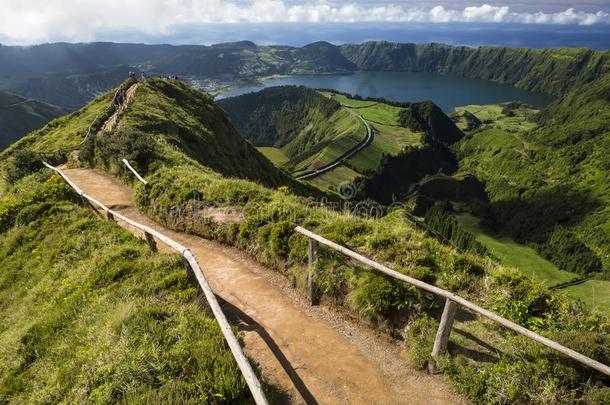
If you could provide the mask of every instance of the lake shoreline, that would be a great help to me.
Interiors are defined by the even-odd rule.
[[[537,108],[543,108],[557,98],[551,95],[523,90],[510,85],[486,80],[466,78],[458,76],[436,73],[376,71],[356,71],[358,72],[293,75],[273,75],[254,78],[225,88],[215,93],[215,99],[219,100],[257,91],[270,87],[289,85],[303,86],[316,89],[325,88],[356,95],[366,98],[384,98],[391,101],[404,102],[432,101],[447,113],[452,113],[456,107],[472,104],[497,104],[505,102],[517,101],[531,105]]]

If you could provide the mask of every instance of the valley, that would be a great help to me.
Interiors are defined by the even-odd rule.
[[[42,159],[62,168],[78,186],[116,211],[161,230],[193,251],[236,331],[271,403],[400,403],[406,398],[415,403],[603,403],[609,392],[607,376],[489,321],[495,315],[604,364],[610,363],[610,167],[607,152],[610,147],[610,52],[570,49],[522,49],[372,42],[337,46],[323,41],[302,47],[259,46],[247,41],[211,46],[116,44],[54,44],[23,48],[0,46],[0,55],[12,55],[0,85],[71,107],[73,111],[22,137],[0,153],[0,265],[0,312],[18,326],[0,328],[0,402],[134,402],[153,399],[183,403],[250,402],[248,388],[207,306],[184,275],[179,256],[147,251],[145,243],[124,230],[108,213],[95,218],[88,204],[41,164]],[[448,301],[386,276],[303,237],[294,228],[300,226],[409,277],[450,292]],[[456,295],[493,314],[484,318],[460,304],[446,350],[431,355]],[[281,74],[259,86],[231,90],[217,98],[192,86],[197,78],[221,84]],[[180,75],[118,78],[124,68]],[[71,49],[38,65],[29,64],[56,49]],[[380,215],[370,215],[351,208],[359,204],[379,208]],[[122,162],[124,158],[146,181],[138,181]]]
[[[0,151],[31,131],[38,129],[54,118],[67,114],[67,110],[59,107],[36,101],[30,100],[0,91]]]

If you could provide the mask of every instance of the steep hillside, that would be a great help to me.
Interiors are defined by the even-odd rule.
[[[530,113],[500,109],[492,114],[493,118],[462,140],[456,147],[460,161],[460,171],[473,173],[485,182],[500,226],[519,241],[535,244],[542,255],[558,265],[562,269],[584,274],[603,270],[607,275],[610,269],[610,188],[608,151],[610,141],[610,74],[572,92],[543,111],[536,118]],[[483,108],[472,108],[470,112],[481,118]]]
[[[408,145],[397,153],[388,153],[383,155],[377,167],[367,173],[360,186],[365,196],[385,204],[389,204],[396,200],[401,201],[413,185],[426,176],[440,172],[451,175],[457,168],[457,161],[448,147],[463,137],[462,133],[440,108],[431,102],[421,102],[419,103],[396,103],[400,108],[398,119],[398,125],[415,133],[423,134],[419,143]]]
[[[291,171],[294,177],[319,169],[331,163],[351,149],[357,146],[366,136],[366,128],[358,116],[345,108],[328,94],[323,94],[304,87],[284,86],[263,90],[259,92],[219,101],[220,105],[227,109],[233,122],[237,125],[241,133],[260,147],[273,147],[277,153],[283,154],[288,160],[281,166]]]
[[[338,190],[342,184],[364,180],[364,196],[391,203],[392,194],[396,196],[407,191],[411,184],[426,175],[435,173],[442,167],[447,173],[455,170],[455,161],[444,145],[449,145],[464,136],[454,124],[437,106],[430,102],[414,103],[392,103],[386,100],[364,99],[327,90],[313,90],[302,87],[286,86],[266,89],[259,92],[222,100],[220,102],[242,133],[258,147],[267,147],[266,153],[284,156],[289,162],[281,163],[282,167],[291,169],[294,176],[306,175],[308,180],[322,189]],[[318,175],[315,171],[335,162],[339,164],[335,167]],[[367,141],[353,156],[343,157],[351,150],[360,146],[363,141]],[[371,131],[371,139],[367,140],[368,127]],[[414,157],[422,153],[421,159]],[[384,178],[393,179],[387,183]],[[405,169],[410,174],[405,177]],[[268,147],[276,148],[272,152]]]
[[[326,120],[340,108],[340,104],[327,98],[315,91],[304,87],[284,86],[265,89],[259,92],[221,100],[217,103],[228,112],[232,123],[238,128],[243,135],[257,146],[270,146],[281,148],[295,140],[306,126],[318,116],[320,120]]]
[[[277,186],[297,184],[277,169],[250,144],[244,140],[230,122],[226,113],[215,104],[209,96],[180,82],[155,79],[149,79],[146,83],[140,84],[137,90],[137,95],[122,116],[118,126],[108,138],[109,144],[118,139],[126,148],[126,153],[140,145],[144,147],[151,139],[157,143],[157,155],[173,163],[187,157],[226,176],[245,178],[261,182],[270,186]],[[97,143],[103,150],[105,139],[98,139]],[[133,145],[125,145],[127,139],[132,140]],[[107,153],[121,153],[110,148]],[[145,163],[136,158],[136,162]],[[108,159],[114,159],[108,154]]]
[[[55,106],[40,102],[26,99],[0,91],[0,150],[5,148],[27,133],[40,128],[45,124],[52,119],[67,113],[64,109]]]
[[[360,45],[343,45],[340,50],[344,56],[362,70],[418,71],[456,74],[460,76],[496,81],[513,85],[527,90],[544,92],[557,95],[562,94],[581,85],[592,81],[610,71],[610,51],[603,52],[584,49],[539,49],[482,47],[476,48],[458,47],[439,44],[400,44],[385,42],[368,42]]]
[[[129,157],[146,176],[149,186],[133,185],[140,210],[169,228],[200,235],[241,249],[261,263],[284,274],[300,289],[307,284],[307,241],[293,231],[298,224],[412,276],[454,291],[512,320],[608,364],[609,322],[602,316],[592,314],[574,302],[484,257],[459,252],[416,228],[400,207],[382,219],[366,218],[347,212],[338,212],[311,198],[298,197],[282,186],[276,189],[232,176],[256,177],[269,167],[259,162],[259,155],[232,128],[225,113],[206,96],[178,82],[153,79],[137,85],[133,98],[110,132],[98,132],[80,147],[79,161],[115,172],[120,157]],[[212,338],[201,339],[206,327],[179,320],[180,306],[164,305],[191,298],[175,279],[158,281],[166,268],[142,273],[139,260],[146,260],[145,253],[130,245],[130,252],[120,259],[121,268],[115,269],[109,250],[79,268],[74,263],[90,258],[85,238],[90,234],[103,250],[122,240],[107,223],[99,230],[90,222],[91,214],[65,213],[51,221],[42,209],[21,211],[21,201],[44,203],[54,194],[47,191],[25,200],[11,195],[0,204],[4,235],[13,235],[0,250],[0,260],[21,260],[27,270],[52,269],[38,273],[44,282],[37,288],[24,290],[18,300],[1,300],[10,316],[17,317],[34,301],[39,312],[23,315],[28,320],[47,314],[51,317],[25,334],[23,340],[11,326],[7,337],[11,370],[0,367],[2,379],[19,402],[32,402],[27,385],[50,380],[54,382],[33,392],[47,402],[82,397],[45,394],[63,387],[84,387],[109,402],[132,401],[152,402],[156,400],[187,402],[175,392],[188,393],[197,386],[198,401],[239,402],[241,391],[220,357],[226,353],[210,343]],[[439,361],[440,370],[446,372],[461,392],[477,403],[565,402],[608,398],[607,379],[525,339],[500,330],[475,317],[458,317],[460,333],[451,334],[450,354]],[[324,301],[395,337],[403,336],[409,363],[423,369],[429,360],[442,302],[411,287],[358,267],[343,257],[324,251],[316,261],[313,282]],[[18,183],[25,173],[39,170],[36,165],[22,166],[25,152],[51,153],[58,145],[67,148],[57,159],[71,155],[70,165],[79,163],[70,151],[83,139],[76,129],[88,115],[94,118],[111,102],[106,95],[78,112],[26,137],[0,156],[0,168],[10,172],[18,190],[27,191],[44,182],[45,171],[35,174],[30,183]],[[400,109],[383,103],[336,97],[340,103],[368,103],[366,115],[375,121],[399,119]],[[195,208],[225,208],[239,213],[237,222],[203,218]],[[66,337],[74,336],[81,351],[68,352],[81,357],[65,363]],[[52,379],[40,379],[38,373],[54,370],[57,365],[76,365]],[[260,181],[272,184],[282,173],[272,168]],[[11,284],[25,273],[1,268]],[[77,315],[88,308],[104,321]],[[151,354],[141,347],[151,342],[158,348]],[[136,349],[123,361],[122,348]],[[109,312],[114,323],[104,323]],[[99,266],[108,263],[108,275]],[[113,331],[123,338],[115,343]],[[64,128],[65,141],[57,129]]]
[[[248,401],[250,394],[215,320],[202,310],[197,289],[188,282],[181,260],[175,256],[151,253],[145,243],[114,224],[102,221],[93,213],[78,206],[76,196],[62,179],[45,170],[26,177],[0,195],[0,317],[0,402],[8,404],[39,403],[215,403],[220,398],[231,403]]]
[[[298,191],[307,189],[275,167],[249,143],[244,140],[230,122],[226,113],[215,104],[209,96],[180,82],[155,79],[150,79],[143,83],[139,83],[132,101],[120,115],[118,123],[110,133],[98,133],[104,122],[114,111],[111,100],[114,92],[103,95],[82,109],[66,117],[53,121],[39,131],[33,132],[5,151],[2,156],[8,157],[26,148],[58,161],[65,161],[72,150],[80,150],[79,161],[93,165],[102,165],[113,171],[122,170],[121,158],[127,158],[146,174],[148,165],[157,159],[167,165],[191,161],[230,177],[247,178],[274,187],[289,186]],[[130,87],[134,82],[126,82],[124,88]]]

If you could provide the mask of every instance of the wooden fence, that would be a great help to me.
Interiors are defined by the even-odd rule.
[[[604,374],[610,377],[610,367],[538,334],[526,328],[481,307],[451,292],[400,273],[333,242],[302,227],[296,227],[295,231],[307,237],[309,241],[308,263],[309,267],[308,278],[308,296],[312,306],[318,302],[313,283],[313,269],[318,244],[323,245],[354,259],[359,262],[391,277],[405,282],[441,297],[445,298],[445,304],[433,348],[431,357],[435,358],[447,349],[448,340],[452,327],[455,314],[459,306],[467,308],[494,321],[511,330],[525,336],[530,339],[540,343],[572,359]]]
[[[164,243],[182,256],[187,271],[187,275],[196,279],[216,319],[232,353],[242,373],[256,403],[260,405],[267,405],[268,403],[259,381],[234,334],[228,321],[206,279],[196,259],[190,250],[179,243],[151,228],[130,219],[110,209],[100,202],[85,193],[59,169],[43,162],[45,166],[59,174],[75,191],[81,197],[83,204],[92,208],[99,207],[105,214],[107,219],[115,221],[120,220],[141,231],[150,248],[153,252],[157,251],[156,239]],[[134,173],[140,178],[135,171],[131,168]]]

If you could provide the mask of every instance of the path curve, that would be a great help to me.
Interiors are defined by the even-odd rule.
[[[367,133],[364,139],[354,147],[347,151],[333,162],[313,171],[300,175],[295,178],[298,180],[304,180],[313,178],[323,174],[333,169],[342,164],[350,158],[359,152],[371,143],[373,138],[373,133],[371,128],[367,121],[360,115],[354,113],[364,124],[366,128]]]
[[[432,376],[407,368],[396,344],[376,336],[368,329],[356,326],[323,307],[309,307],[281,275],[263,267],[239,251],[199,237],[169,230],[136,210],[131,189],[116,179],[103,172],[89,169],[72,169],[62,168],[67,176],[85,192],[109,207],[134,220],[157,229],[192,250],[229,319],[243,331],[246,354],[260,364],[264,378],[281,391],[279,403],[362,404],[451,404],[465,402],[451,390],[444,376]]]

